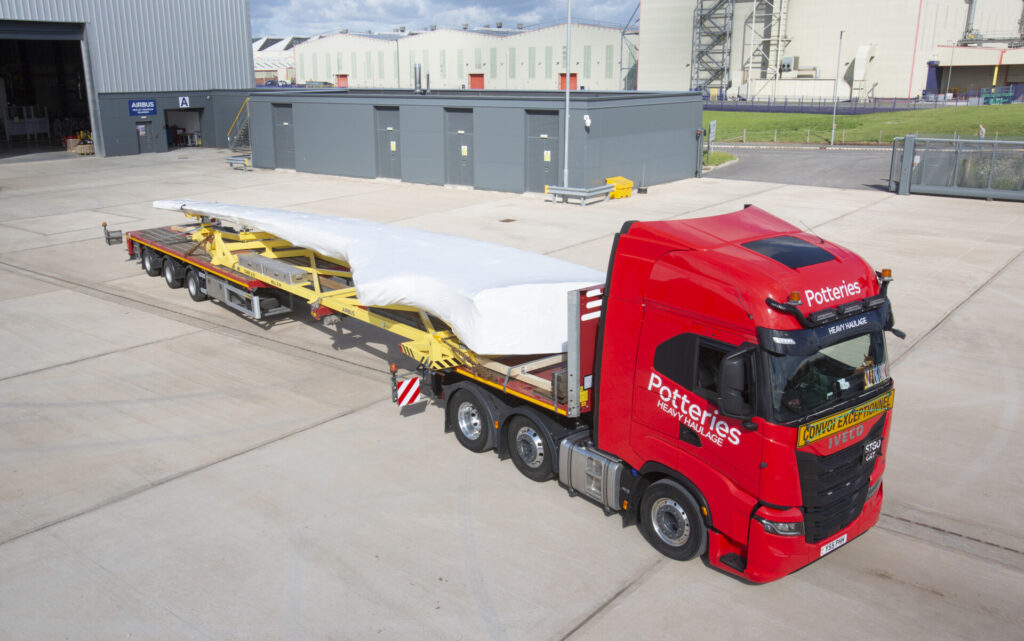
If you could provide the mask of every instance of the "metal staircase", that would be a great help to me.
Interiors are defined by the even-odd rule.
[[[774,98],[776,91],[777,81],[781,76],[781,65],[784,52],[789,40],[785,37],[788,12],[788,0],[755,0],[754,8],[745,26],[745,32],[749,34],[749,41],[744,48],[747,55],[743,63],[743,69],[746,80],[746,98],[754,98],[769,89]]]
[[[250,137],[249,98],[247,97],[243,102],[227,134],[228,146],[233,155],[226,157],[226,162],[234,169],[248,170],[251,165],[251,150]],[[242,117],[244,111],[244,120]]]
[[[251,153],[251,148],[249,134],[249,121],[247,117],[236,135],[230,139],[230,150],[234,153]]]
[[[711,93],[724,94],[731,84],[729,74],[731,59],[734,7],[736,0],[697,0],[694,11],[693,42],[691,73],[691,90],[707,90]]]
[[[243,102],[227,134],[229,149],[234,153],[251,154],[250,135],[249,102],[248,96]]]

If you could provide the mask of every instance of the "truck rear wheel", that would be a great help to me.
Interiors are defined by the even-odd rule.
[[[494,423],[489,407],[475,390],[464,388],[458,390],[452,397],[449,413],[449,426],[455,433],[457,440],[467,449],[474,452],[481,452],[488,448],[488,431]]]
[[[532,420],[524,416],[516,416],[506,428],[509,452],[515,465],[523,475],[532,480],[539,482],[545,481],[553,477],[554,472],[553,459],[555,453],[549,436],[544,428],[538,425]]]
[[[185,281],[186,287],[192,300],[196,302],[201,302],[207,300],[207,295],[204,291],[203,284],[203,280],[198,272],[194,269],[189,269],[186,274]]]
[[[147,248],[142,251],[142,267],[150,277],[155,277],[161,274],[161,267],[159,258],[155,252],[151,249]]]
[[[670,558],[683,561],[702,555],[707,546],[707,529],[696,501],[688,491],[674,481],[663,479],[652,484],[643,495],[641,506],[640,525],[642,533],[651,545],[660,552]]]
[[[179,274],[180,269],[177,263],[172,258],[165,258],[163,262],[162,269],[164,279],[169,288],[174,289],[180,288],[182,285],[182,279]]]

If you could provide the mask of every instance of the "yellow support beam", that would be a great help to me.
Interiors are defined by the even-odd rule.
[[[431,370],[441,370],[476,364],[476,358],[451,331],[437,331],[427,314],[418,308],[401,305],[369,307],[359,301],[354,287],[350,286],[352,275],[349,266],[308,249],[294,246],[286,241],[266,232],[234,232],[214,226],[209,218],[186,211],[186,215],[199,219],[202,225],[193,233],[193,240],[207,249],[213,264],[228,268],[308,301],[314,308],[323,307],[380,328],[407,339],[401,346],[403,352]],[[251,253],[278,261],[292,269],[299,269],[311,275],[309,282],[287,283],[240,264],[236,253]],[[383,313],[390,311],[415,315],[419,325],[403,322]],[[330,267],[319,267],[319,261],[330,263]]]

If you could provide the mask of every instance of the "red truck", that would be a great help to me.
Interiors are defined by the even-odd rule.
[[[876,272],[855,253],[797,228],[751,205],[735,213],[698,219],[626,223],[614,241],[605,283],[569,293],[568,351],[530,358],[476,355],[444,337],[445,350],[431,352],[424,344],[442,335],[445,323],[422,312],[358,305],[345,263],[317,254],[311,260],[267,235],[247,236],[184,208],[200,225],[128,232],[128,249],[151,275],[162,275],[172,288],[184,283],[195,301],[210,295],[251,316],[291,308],[299,298],[312,302],[314,317],[353,316],[411,339],[402,350],[419,361],[423,392],[445,407],[445,426],[469,451],[495,450],[534,481],[556,478],[571,491],[636,524],[653,547],[672,559],[685,560],[706,554],[710,565],[753,582],[773,581],[822,557],[869,529],[879,519],[893,396],[884,333],[896,331],[888,295],[889,271]],[[269,237],[280,259],[253,249]],[[314,284],[295,275],[312,264]]]

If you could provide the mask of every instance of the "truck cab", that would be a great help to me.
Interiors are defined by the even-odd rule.
[[[689,558],[707,551],[712,565],[755,582],[771,581],[813,561],[866,531],[878,520],[893,395],[883,332],[892,329],[892,314],[886,293],[889,277],[877,274],[857,255],[750,205],[739,212],[710,218],[626,224],[617,238],[610,264],[598,350],[593,433],[595,447],[618,457],[633,471],[621,485],[622,508],[639,520],[646,539],[671,558]]]

